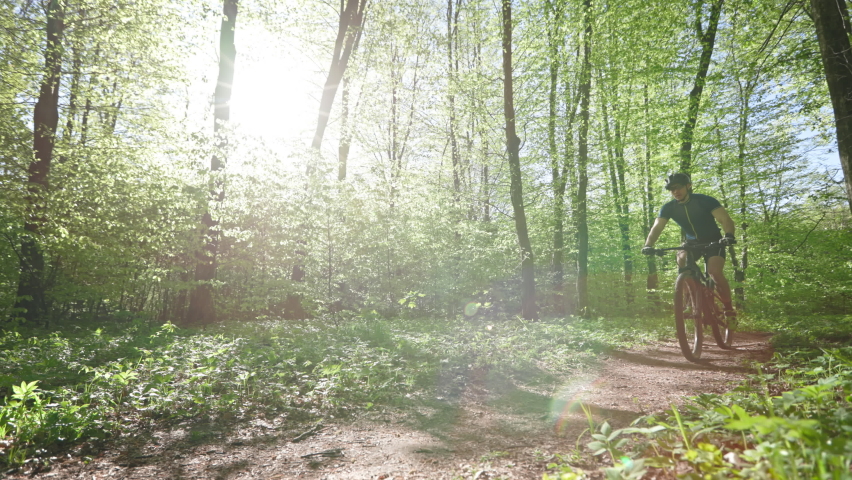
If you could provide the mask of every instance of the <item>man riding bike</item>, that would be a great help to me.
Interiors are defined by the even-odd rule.
[[[692,192],[692,184],[689,175],[682,173],[676,173],[668,177],[665,188],[670,191],[673,199],[663,205],[647,238],[642,253],[646,255],[654,255],[654,245],[660,236],[669,219],[673,219],[680,227],[687,242],[700,243],[710,243],[720,241],[721,247],[705,254],[704,258],[707,266],[707,270],[715,283],[725,308],[725,316],[731,318],[735,316],[731,301],[731,293],[730,286],[723,272],[725,260],[725,246],[735,244],[735,224],[725,209],[718,200],[710,196]],[[679,251],[677,260],[679,267],[685,267],[687,251]],[[718,221],[725,233],[724,238],[715,221]]]

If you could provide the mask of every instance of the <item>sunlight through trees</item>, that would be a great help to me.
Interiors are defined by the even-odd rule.
[[[116,316],[196,323],[264,318],[441,316],[462,318],[465,305],[481,305],[476,314],[512,318],[656,314],[666,307],[676,269],[671,259],[639,259],[640,245],[666,196],[663,177],[680,169],[692,173],[696,191],[718,197],[736,221],[739,243],[728,251],[738,306],[745,312],[849,313],[852,303],[849,159],[842,68],[850,37],[846,16],[825,11],[833,2],[581,0],[436,0],[409,2],[240,0],[238,23],[235,1],[119,2],[55,0],[1,1],[8,14],[0,18],[0,229],[0,311],[6,323],[59,324]],[[681,241],[671,228],[660,241],[673,246]]]

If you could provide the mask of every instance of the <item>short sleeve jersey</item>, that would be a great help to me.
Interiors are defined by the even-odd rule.
[[[692,193],[686,203],[680,204],[675,198],[661,207],[658,217],[674,220],[681,228],[687,240],[706,242],[712,242],[722,238],[721,232],[711,212],[722,207],[719,201],[711,196]]]

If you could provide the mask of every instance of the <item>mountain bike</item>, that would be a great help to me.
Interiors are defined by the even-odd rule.
[[[704,331],[707,326],[711,327],[713,335],[718,346],[724,349],[731,349],[734,327],[732,319],[726,317],[724,305],[718,292],[715,283],[707,272],[706,260],[704,272],[699,268],[695,259],[700,258],[706,253],[724,247],[720,242],[706,244],[686,243],[679,247],[654,249],[654,254],[662,256],[666,251],[687,251],[685,266],[679,269],[679,274],[675,282],[674,308],[677,337],[683,354],[689,361],[696,361],[701,357],[703,343]]]

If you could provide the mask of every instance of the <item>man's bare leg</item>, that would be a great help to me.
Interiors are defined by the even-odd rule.
[[[719,294],[725,306],[726,310],[732,310],[731,293],[730,285],[723,272],[724,271],[725,259],[720,256],[712,256],[708,258],[707,265],[708,272],[716,284]]]

